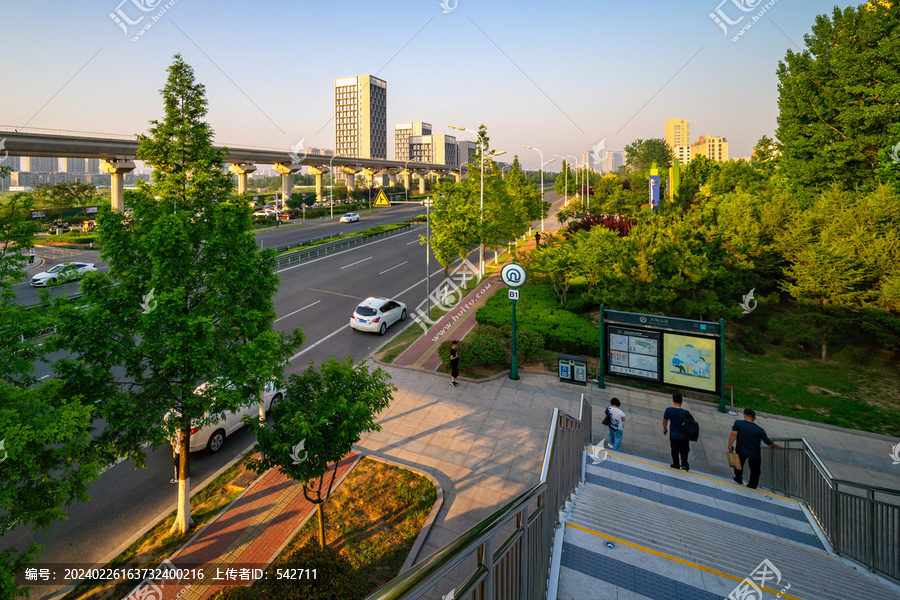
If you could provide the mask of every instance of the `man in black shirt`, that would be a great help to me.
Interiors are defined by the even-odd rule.
[[[457,388],[458,384],[456,380],[459,374],[458,366],[459,364],[458,345],[458,341],[455,340],[451,342],[450,356],[451,376],[451,385]]]
[[[734,482],[743,485],[743,469],[745,461],[749,461],[750,477],[747,488],[757,489],[760,475],[761,460],[760,441],[765,442],[769,447],[776,448],[783,447],[770,441],[766,433],[759,425],[755,424],[756,412],[752,409],[744,409],[744,420],[738,420],[734,423],[728,444],[728,452],[737,452],[742,469],[734,469]]]
[[[681,426],[684,420],[686,411],[682,407],[683,399],[681,394],[677,393],[672,395],[673,406],[667,408],[664,414],[663,425],[663,430],[664,436],[670,435],[670,442],[671,454],[673,462],[670,467],[674,469],[680,469],[689,472],[688,455],[690,451],[689,440],[683,438],[681,434]],[[669,433],[668,427],[671,420],[671,434]]]

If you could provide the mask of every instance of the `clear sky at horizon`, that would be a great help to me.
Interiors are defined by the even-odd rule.
[[[557,2],[445,0],[446,14],[437,0],[291,2],[216,0],[88,0],[83,2],[4,0],[0,5],[6,68],[0,87],[0,124],[117,133],[144,132],[148,121],[162,116],[160,94],[173,54],[181,53],[207,91],[209,118],[219,143],[289,148],[303,138],[306,146],[333,148],[333,81],[340,77],[373,73],[388,82],[389,159],[393,157],[393,123],[412,121],[432,122],[435,133],[452,133],[447,123],[474,129],[485,123],[494,149],[518,155],[527,168],[538,168],[537,153],[521,148],[524,143],[542,149],[547,160],[555,154],[579,156],[605,138],[606,149],[621,149],[636,138],[664,137],[664,122],[670,118],[690,119],[692,140],[703,134],[727,137],[732,157],[748,156],[761,135],[773,136],[777,117],[777,65],[789,48],[799,52],[818,14],[831,14],[835,3],[809,0],[726,0],[644,1],[574,0]],[[731,19],[745,18],[726,33],[708,16],[718,8]],[[772,5],[736,43],[730,38],[768,3]],[[172,6],[135,42],[131,38],[168,4]],[[117,11],[137,23],[124,30],[109,16]],[[840,8],[861,3],[843,1]],[[737,4],[754,10],[742,13]]]

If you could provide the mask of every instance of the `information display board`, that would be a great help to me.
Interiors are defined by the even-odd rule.
[[[718,395],[722,395],[722,323],[694,321],[669,317],[612,311],[603,311],[603,372],[608,375],[670,385],[683,389]]]

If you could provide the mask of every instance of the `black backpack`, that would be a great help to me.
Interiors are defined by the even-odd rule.
[[[680,428],[681,438],[689,441],[698,441],[700,432],[699,425],[689,411],[685,411],[684,419]]]

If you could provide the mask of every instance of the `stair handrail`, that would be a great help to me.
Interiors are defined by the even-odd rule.
[[[777,493],[802,500],[837,553],[862,565],[875,572],[900,584],[900,490],[859,483],[835,477],[805,438],[773,438],[772,442],[782,444],[782,449],[763,448],[764,467],[759,484]]]

